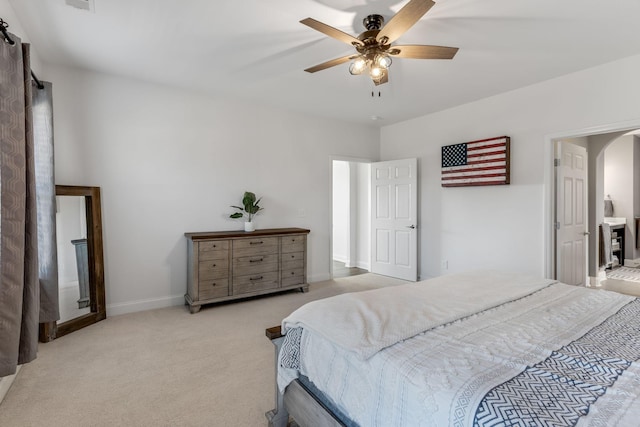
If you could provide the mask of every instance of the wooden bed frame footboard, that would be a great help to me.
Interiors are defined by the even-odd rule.
[[[275,351],[275,370],[276,374],[275,389],[275,408],[269,411],[265,414],[267,418],[269,427],[286,427],[290,425],[290,418],[294,419],[293,426],[297,425],[301,427],[336,427],[345,426],[332,413],[327,407],[323,404],[312,394],[297,380],[294,381],[285,389],[284,394],[280,393],[277,382],[278,356],[284,340],[284,336],[281,332],[281,326],[271,327],[264,332],[274,345]]]

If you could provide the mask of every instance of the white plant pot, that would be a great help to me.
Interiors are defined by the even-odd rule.
[[[244,228],[245,232],[251,232],[255,231],[254,223],[251,221],[246,221],[244,224]]]

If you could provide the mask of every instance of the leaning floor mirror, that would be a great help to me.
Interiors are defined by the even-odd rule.
[[[97,322],[106,318],[101,209],[100,187],[66,186],[56,185],[56,223],[58,270],[58,289],[60,316],[59,322],[40,323],[40,342],[47,342]]]

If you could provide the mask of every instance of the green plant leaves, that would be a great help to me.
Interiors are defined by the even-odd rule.
[[[245,192],[243,198],[242,202],[245,207],[249,205],[253,205],[254,204],[256,200],[256,196],[254,193],[250,192]]]
[[[260,210],[264,210],[259,205],[261,198],[257,199],[255,194],[252,192],[245,192],[242,201],[243,207],[237,206],[230,206],[242,212],[231,213],[230,217],[235,219],[242,218],[246,214],[248,217],[248,221],[252,220],[253,215],[257,214]]]

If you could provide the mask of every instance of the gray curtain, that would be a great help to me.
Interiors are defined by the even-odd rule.
[[[43,81],[40,88],[33,82],[32,87],[34,144],[35,148],[35,169],[36,191],[39,269],[40,291],[40,310],[39,319],[40,323],[59,321],[57,251],[56,234],[56,208],[54,168],[53,119],[52,90],[51,83]]]
[[[29,55],[29,45],[21,43],[20,38],[10,34],[13,44],[0,40],[0,377],[15,373],[17,365],[29,362],[36,357],[37,349],[40,308],[40,289],[38,251],[38,223],[36,185],[36,171],[32,116],[32,91]],[[52,311],[47,309],[44,314],[49,315]]]

